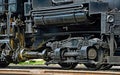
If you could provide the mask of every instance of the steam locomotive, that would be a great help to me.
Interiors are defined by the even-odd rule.
[[[31,59],[43,59],[46,61],[45,65],[54,64],[58,64],[64,69],[74,69],[77,65],[78,64],[84,64],[88,69],[92,70],[105,69],[109,69],[114,65],[120,65],[120,0],[0,0],[0,55],[0,67],[7,67],[10,63],[14,63],[16,64],[22,61],[25,61]]]

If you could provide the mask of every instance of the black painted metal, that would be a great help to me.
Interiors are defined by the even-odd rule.
[[[10,9],[12,16],[11,18],[12,22],[12,24],[9,20],[7,21],[11,23],[9,24],[10,28],[16,27],[15,32],[10,38],[14,39],[14,41],[18,44],[22,44],[18,41],[17,34],[17,30],[21,32],[19,33],[26,34],[22,36],[24,36],[26,45],[24,50],[23,48],[25,47],[14,49],[6,50],[4,49],[0,51],[1,60],[0,61],[4,59],[4,61],[12,62],[17,63],[20,61],[30,59],[37,58],[41,58],[46,60],[46,64],[60,64],[62,67],[67,68],[73,68],[75,67],[70,65],[73,64],[77,65],[79,63],[86,64],[89,69],[90,68],[94,69],[99,68],[96,66],[102,67],[102,63],[104,69],[106,66],[105,64],[109,65],[113,64],[118,65],[120,65],[120,60],[116,60],[120,58],[120,26],[120,0],[1,0],[0,3],[0,12],[1,16],[0,23],[1,28],[4,30],[6,25],[6,14]],[[95,58],[90,58],[88,56],[88,50],[91,49],[95,49],[96,51],[93,55],[95,54]],[[1,36],[0,41],[0,42],[4,43],[4,42],[3,38],[7,37],[10,33],[10,31],[8,35]],[[7,59],[4,55],[8,56],[11,61]],[[30,51],[26,50],[31,48],[31,46],[33,50]],[[90,55],[92,57],[92,52],[91,50]],[[10,47],[11,45],[6,44]],[[92,66],[88,66],[89,65],[94,65]],[[18,15],[22,15],[22,17],[20,16]],[[9,53],[11,54],[6,54]],[[68,66],[63,66],[66,65]]]

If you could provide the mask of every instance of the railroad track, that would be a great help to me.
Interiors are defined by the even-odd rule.
[[[1,68],[0,71],[0,75],[120,75],[120,66],[113,66],[110,70],[102,71],[104,70],[94,71],[90,71],[86,68],[85,67],[84,65],[79,65],[73,70],[62,70],[59,65],[51,65],[47,66],[43,65],[34,65],[36,66],[30,65],[31,66],[23,65],[25,66],[19,65],[11,65],[6,68]]]
[[[99,71],[84,71],[76,70],[78,71],[74,70],[51,70],[53,69],[49,70],[45,70],[35,69],[34,70],[30,69],[0,69],[0,75],[120,75],[120,72],[113,72]]]

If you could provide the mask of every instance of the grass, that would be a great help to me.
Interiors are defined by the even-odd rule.
[[[43,60],[28,60],[30,61],[20,62],[19,65],[42,65],[46,62]]]

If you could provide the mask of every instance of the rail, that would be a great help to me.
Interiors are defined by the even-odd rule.
[[[50,69],[52,70],[47,70],[33,69],[34,70],[30,69],[0,69],[0,75],[120,75],[120,72],[113,72],[99,71],[84,71],[76,70],[78,71],[74,70],[54,70]]]

